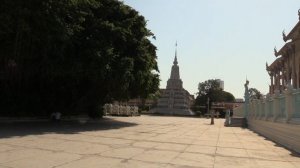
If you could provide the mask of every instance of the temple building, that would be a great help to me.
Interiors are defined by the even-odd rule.
[[[292,86],[294,89],[298,89],[300,86],[300,9],[298,12],[299,17],[299,21],[298,22],[290,32],[286,35],[284,31],[282,34],[283,36],[283,40],[286,42],[284,46],[278,51],[274,48],[274,53],[277,58],[271,65],[266,64],[266,69],[269,75],[271,80],[271,84],[269,88],[269,92],[270,94],[274,94],[277,89],[280,93],[287,88],[288,85]]]
[[[154,113],[169,115],[194,115],[194,114],[190,109],[191,106],[193,102],[193,96],[189,94],[189,92],[183,88],[183,83],[181,79],[180,80],[179,68],[177,58],[177,50],[176,48],[175,55],[173,65],[171,70],[171,74],[169,80],[167,81],[167,85],[166,89],[162,89],[161,96],[159,100],[158,101],[157,106],[154,110]]]

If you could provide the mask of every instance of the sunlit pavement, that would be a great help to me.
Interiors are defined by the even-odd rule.
[[[247,167],[293,168],[300,167],[300,157],[257,134],[247,129],[232,127],[224,127],[224,119],[215,119],[215,125],[210,125],[210,119],[206,119],[183,117],[139,116],[141,117],[107,117],[100,121],[78,122],[62,122],[58,123],[40,122],[31,123],[27,122],[14,124],[12,123],[0,123],[0,168],[14,167],[27,168],[46,168],[50,167],[65,168],[73,168],[126,167],[130,168],[141,167],[187,167],[228,168]]]

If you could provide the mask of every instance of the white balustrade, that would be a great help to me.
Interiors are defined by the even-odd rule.
[[[267,95],[266,98],[258,99],[251,100],[247,106],[248,106],[249,111],[247,117],[248,118],[255,119],[259,119],[271,121],[276,122],[277,120],[279,121],[283,121],[288,122],[292,120],[300,123],[300,89],[294,89],[288,88],[288,89],[283,92],[285,93],[280,94],[279,91],[275,91],[275,94],[271,95]],[[245,110],[245,104],[242,105],[234,109],[234,116],[241,117],[243,114]]]
[[[139,114],[138,111],[138,107],[136,106],[129,106],[117,105],[109,104],[105,104],[103,107],[103,109],[104,115],[121,116],[137,116]]]
[[[239,117],[244,116],[246,108],[248,109],[247,116],[246,116],[248,128],[280,144],[298,152],[300,152],[300,145],[299,141],[300,137],[300,89],[293,89],[289,87],[282,93],[276,92],[272,95],[267,95],[266,97],[259,100],[250,100],[248,105],[244,104],[234,109],[233,116]]]

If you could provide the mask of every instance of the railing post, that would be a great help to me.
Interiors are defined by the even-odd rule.
[[[279,96],[280,94],[279,90],[275,90],[275,94],[273,96],[273,122],[275,122],[278,117],[280,108],[279,100]]]
[[[244,118],[247,118],[248,117],[249,109],[249,102],[246,102],[245,100],[244,107],[244,115],[243,113]]]
[[[265,108],[266,110],[265,111],[264,118],[262,119],[267,120],[269,114],[271,110],[270,107],[271,100],[271,96],[269,93],[266,98]]]
[[[263,115],[262,115],[260,119],[265,120],[266,120],[266,116],[267,116],[270,110],[270,106],[269,103],[270,105],[269,99],[270,101],[270,94],[268,94],[266,95],[265,104],[265,111]]]
[[[257,111],[255,117],[261,113],[262,102],[261,99],[257,99],[258,105]]]
[[[262,98],[261,101],[261,110],[258,116],[259,119],[264,112],[265,114],[265,98]]]
[[[293,98],[293,89],[291,85],[290,84],[287,88],[287,90],[285,92],[286,99],[285,100],[286,108],[285,112],[286,110],[286,122],[288,122],[291,118],[294,111],[293,102],[294,101]]]
[[[258,102],[257,99],[254,99],[253,102],[253,114],[256,114],[258,110],[257,111],[258,107],[257,109],[258,106]]]
[[[250,115],[253,110],[252,107],[252,102],[253,104],[252,100],[248,102],[247,106],[247,110],[248,118],[250,118]],[[245,103],[245,105],[246,105],[246,104]],[[246,110],[246,107],[245,108]]]

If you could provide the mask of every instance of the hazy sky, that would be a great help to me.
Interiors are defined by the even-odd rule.
[[[229,91],[237,98],[243,98],[244,86],[246,75],[250,82],[249,87],[253,87],[259,89],[264,94],[268,93],[268,87],[270,83],[270,79],[265,69],[266,62],[271,63],[276,59],[273,53],[273,49],[276,45],[279,50],[284,44],[281,33],[284,29],[287,35],[298,21],[298,11],[300,4],[300,0],[124,0],[124,3],[132,7],[142,14],[148,22],[147,26],[155,35],[157,39],[152,41],[156,46],[161,80],[160,87],[165,88],[169,77],[174,57],[175,49],[175,42],[178,41],[178,59],[180,70],[180,75],[183,82],[183,86],[192,94],[197,92],[198,83],[210,79],[218,78],[224,81],[225,91]]]

